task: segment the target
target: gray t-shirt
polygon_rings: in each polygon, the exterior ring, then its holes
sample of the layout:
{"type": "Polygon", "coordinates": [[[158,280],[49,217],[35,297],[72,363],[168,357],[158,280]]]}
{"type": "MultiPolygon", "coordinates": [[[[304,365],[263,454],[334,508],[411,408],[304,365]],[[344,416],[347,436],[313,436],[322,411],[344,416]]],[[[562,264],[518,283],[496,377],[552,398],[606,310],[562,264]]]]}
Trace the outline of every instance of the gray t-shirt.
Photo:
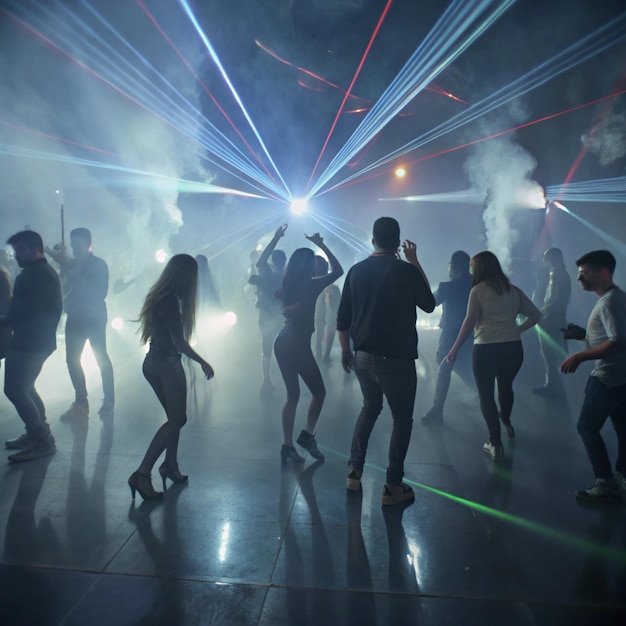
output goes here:
{"type": "MultiPolygon", "coordinates": [[[[593,348],[609,340],[615,340],[626,341],[626,293],[615,286],[599,298],[591,313],[587,324],[585,344],[587,348],[593,348]]],[[[598,377],[607,387],[614,387],[626,384],[626,350],[619,354],[601,359],[596,360],[591,375],[598,377]]]]}
{"type": "Polygon", "coordinates": [[[476,316],[477,320],[474,332],[474,344],[481,344],[520,341],[521,335],[517,321],[518,314],[538,320],[542,317],[540,312],[525,294],[512,284],[508,292],[499,294],[485,283],[482,282],[471,288],[468,304],[468,313],[473,312],[476,316]]]}

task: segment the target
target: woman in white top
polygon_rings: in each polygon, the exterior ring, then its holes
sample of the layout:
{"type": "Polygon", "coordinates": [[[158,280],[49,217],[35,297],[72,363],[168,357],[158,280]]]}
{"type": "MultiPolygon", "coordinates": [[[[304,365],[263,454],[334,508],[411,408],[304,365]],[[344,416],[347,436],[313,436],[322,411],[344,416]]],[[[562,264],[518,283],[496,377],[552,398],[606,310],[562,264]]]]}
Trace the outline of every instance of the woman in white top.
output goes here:
{"type": "Polygon", "coordinates": [[[506,427],[509,438],[513,438],[515,433],[510,420],[514,398],[512,384],[523,362],[523,352],[520,334],[535,325],[541,319],[541,313],[524,293],[510,282],[503,272],[496,256],[487,250],[474,256],[470,262],[473,278],[473,286],[470,292],[466,316],[454,344],[445,359],[450,362],[454,360],[458,351],[474,329],[473,369],[480,400],[481,409],[489,431],[489,441],[484,444],[483,450],[494,458],[503,458],[500,422],[506,427]],[[497,379],[499,411],[494,396],[494,384],[497,379]],[[516,323],[519,314],[526,317],[521,324],[516,323]]]}

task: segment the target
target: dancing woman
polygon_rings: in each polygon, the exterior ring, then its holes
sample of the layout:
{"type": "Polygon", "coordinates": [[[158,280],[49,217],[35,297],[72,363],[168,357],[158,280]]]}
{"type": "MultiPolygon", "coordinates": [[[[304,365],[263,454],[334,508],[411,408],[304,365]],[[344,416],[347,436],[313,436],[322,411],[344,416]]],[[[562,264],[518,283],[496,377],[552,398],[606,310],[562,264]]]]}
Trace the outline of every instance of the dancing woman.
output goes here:
{"type": "Polygon", "coordinates": [[[483,251],[471,258],[470,265],[473,276],[473,285],[470,291],[466,315],[453,346],[445,359],[448,363],[452,363],[463,343],[474,329],[473,370],[480,401],[480,407],[489,431],[489,439],[483,446],[483,451],[497,459],[503,457],[500,421],[505,426],[509,438],[515,438],[515,432],[510,420],[514,401],[513,382],[523,363],[523,353],[521,333],[535,325],[541,319],[541,313],[528,297],[518,288],[512,285],[504,273],[496,256],[488,251],[483,251]],[[494,398],[494,387],[497,380],[499,411],[494,398]],[[526,318],[518,325],[517,319],[519,313],[526,318]]]}
{"type": "Polygon", "coordinates": [[[293,446],[293,434],[296,410],[300,395],[299,376],[312,393],[306,424],[296,442],[306,449],[315,459],[324,459],[323,455],[317,447],[314,434],[316,425],[323,405],[326,392],[322,378],[311,348],[311,337],[314,330],[314,317],[316,301],[321,292],[343,274],[343,269],[334,255],[324,243],[322,238],[318,233],[305,237],[325,253],[330,263],[331,272],[323,276],[315,277],[314,252],[308,248],[297,249],[291,256],[286,269],[281,289],[278,294],[285,319],[284,324],[274,343],[274,350],[279,367],[287,389],[287,399],[282,411],[282,421],[284,440],[281,450],[281,460],[284,465],[288,459],[297,462],[304,461],[293,446]]]}
{"type": "Polygon", "coordinates": [[[167,478],[176,483],[185,483],[189,477],[180,472],[178,465],[178,446],[180,429],[186,424],[186,381],[181,359],[181,353],[199,363],[207,380],[214,376],[214,368],[191,348],[189,341],[194,329],[196,308],[198,267],[197,261],[189,254],[177,254],[170,259],[156,283],[151,288],[144,302],[139,318],[141,339],[144,344],[150,341],[150,348],[143,364],[143,374],[154,390],[166,413],[167,420],[155,434],[139,467],[128,480],[133,499],[137,490],[143,499],[154,499],[162,497],[163,493],[154,490],[151,480],[151,470],[159,457],[165,450],[165,459],[159,469],[165,490],[167,478]]]}

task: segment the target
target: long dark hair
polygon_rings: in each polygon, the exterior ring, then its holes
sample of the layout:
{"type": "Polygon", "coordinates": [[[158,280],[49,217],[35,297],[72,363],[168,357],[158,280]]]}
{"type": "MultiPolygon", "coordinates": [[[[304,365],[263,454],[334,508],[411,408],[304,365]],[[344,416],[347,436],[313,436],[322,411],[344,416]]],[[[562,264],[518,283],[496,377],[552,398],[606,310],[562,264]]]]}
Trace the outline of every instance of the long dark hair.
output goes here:
{"type": "Polygon", "coordinates": [[[286,268],[281,289],[276,294],[278,299],[280,299],[283,305],[288,305],[292,304],[300,299],[302,295],[306,285],[313,277],[315,272],[314,263],[314,251],[308,248],[298,248],[291,256],[286,268]]]}
{"type": "Polygon", "coordinates": [[[184,338],[188,341],[193,333],[195,322],[197,295],[198,264],[194,257],[187,254],[179,254],[171,257],[159,278],[148,292],[139,316],[140,330],[140,335],[143,345],[149,341],[152,333],[152,314],[156,304],[166,296],[172,293],[176,295],[180,302],[184,338]]]}
{"type": "Polygon", "coordinates": [[[503,272],[498,259],[494,254],[488,251],[484,251],[473,256],[470,262],[472,269],[474,286],[484,282],[499,295],[509,291],[510,289],[510,281],[503,272]]]}

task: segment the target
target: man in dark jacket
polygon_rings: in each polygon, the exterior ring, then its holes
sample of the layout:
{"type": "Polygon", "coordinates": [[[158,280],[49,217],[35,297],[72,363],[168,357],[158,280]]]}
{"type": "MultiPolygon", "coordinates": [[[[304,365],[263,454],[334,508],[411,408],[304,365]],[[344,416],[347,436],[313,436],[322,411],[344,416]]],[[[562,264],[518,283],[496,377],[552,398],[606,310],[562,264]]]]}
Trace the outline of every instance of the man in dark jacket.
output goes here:
{"type": "Polygon", "coordinates": [[[108,290],[109,274],[106,262],[92,253],[92,234],[87,228],[74,228],[70,233],[70,240],[74,259],[67,259],[62,249],[52,256],[60,266],[63,285],[64,306],[67,317],[65,331],[67,366],[75,392],[75,400],[64,416],[86,416],[89,412],[88,397],[85,376],[80,359],[86,343],[88,339],[101,373],[104,399],[100,410],[101,414],[110,413],[114,408],[114,378],[112,364],[107,352],[106,338],[107,318],[107,310],[105,300],[108,290]]]}
{"type": "Polygon", "coordinates": [[[426,424],[442,423],[443,417],[443,409],[451,381],[452,370],[455,369],[457,373],[468,385],[473,387],[474,383],[471,368],[471,342],[466,342],[455,360],[449,363],[444,360],[455,342],[466,313],[469,294],[472,287],[472,276],[469,270],[470,257],[465,251],[457,251],[452,254],[449,265],[449,273],[450,281],[440,283],[434,294],[436,305],[442,305],[443,310],[439,325],[441,330],[436,358],[439,367],[437,377],[432,407],[422,418],[422,422],[426,424]]]}
{"type": "Polygon", "coordinates": [[[357,491],[361,488],[361,480],[369,438],[383,405],[383,395],[387,400],[392,413],[393,427],[389,449],[389,461],[382,498],[383,505],[391,505],[414,500],[413,488],[403,482],[403,466],[410,440],[417,382],[415,364],[417,352],[416,307],[430,313],[435,309],[435,301],[427,280],[416,255],[416,244],[407,240],[401,245],[408,263],[399,260],[400,232],[398,221],[389,217],[381,217],[374,223],[372,240],[375,250],[371,256],[352,267],[347,275],[342,294],[337,317],[337,330],[342,352],[342,366],[346,372],[355,371],[363,394],[363,405],[354,429],[346,488],[357,491]],[[350,338],[354,346],[354,356],[350,347],[350,338]]]}
{"type": "Polygon", "coordinates": [[[14,405],[26,428],[26,433],[16,439],[6,441],[6,448],[20,451],[7,457],[11,461],[29,461],[56,453],[55,443],[46,419],[44,404],[35,389],[35,382],[45,361],[56,348],[56,331],[62,310],[62,299],[60,282],[57,274],[44,258],[42,237],[34,231],[20,231],[6,241],[14,248],[16,261],[22,270],[15,280],[13,296],[7,316],[1,320],[2,325],[9,325],[13,332],[5,362],[6,369],[4,390],[7,397],[14,405]]]}

